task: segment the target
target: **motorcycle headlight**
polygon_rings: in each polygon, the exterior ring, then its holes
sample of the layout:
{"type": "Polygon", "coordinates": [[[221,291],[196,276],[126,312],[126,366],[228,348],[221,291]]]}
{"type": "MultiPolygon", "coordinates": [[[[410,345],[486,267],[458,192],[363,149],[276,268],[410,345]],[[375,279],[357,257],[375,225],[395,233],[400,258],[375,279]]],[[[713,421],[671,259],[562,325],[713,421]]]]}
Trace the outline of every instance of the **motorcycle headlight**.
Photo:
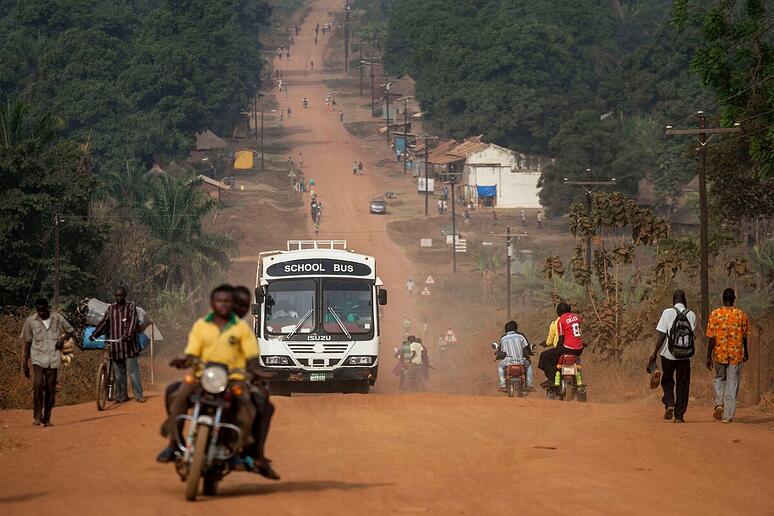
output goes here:
{"type": "Polygon", "coordinates": [[[211,366],[205,368],[200,379],[201,385],[204,390],[209,393],[214,394],[222,393],[226,389],[228,382],[228,373],[224,368],[211,366]]]}
{"type": "Polygon", "coordinates": [[[374,357],[370,356],[352,356],[347,359],[347,365],[370,365],[374,362],[374,357]]]}
{"type": "Polygon", "coordinates": [[[290,365],[290,360],[288,356],[264,356],[263,359],[265,365],[290,365]]]}

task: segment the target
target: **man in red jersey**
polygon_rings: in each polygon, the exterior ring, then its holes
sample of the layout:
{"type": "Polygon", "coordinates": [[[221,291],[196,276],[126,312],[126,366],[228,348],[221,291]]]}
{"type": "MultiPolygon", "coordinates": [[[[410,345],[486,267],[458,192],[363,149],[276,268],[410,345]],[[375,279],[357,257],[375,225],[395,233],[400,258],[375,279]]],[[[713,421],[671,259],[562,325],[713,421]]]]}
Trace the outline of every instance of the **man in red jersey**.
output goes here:
{"type": "Polygon", "coordinates": [[[557,345],[542,352],[540,356],[538,366],[545,374],[547,379],[541,386],[545,388],[553,384],[557,361],[562,354],[582,355],[584,344],[581,335],[581,318],[576,314],[572,313],[570,305],[566,303],[559,303],[557,306],[557,314],[559,317],[557,321],[557,327],[559,339],[557,345]]]}

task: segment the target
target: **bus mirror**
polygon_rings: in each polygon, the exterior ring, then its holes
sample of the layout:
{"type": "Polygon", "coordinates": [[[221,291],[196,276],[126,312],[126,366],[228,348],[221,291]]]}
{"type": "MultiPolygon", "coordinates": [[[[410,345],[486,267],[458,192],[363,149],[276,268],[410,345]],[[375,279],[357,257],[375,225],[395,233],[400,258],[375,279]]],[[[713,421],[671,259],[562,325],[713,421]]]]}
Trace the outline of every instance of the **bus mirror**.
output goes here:
{"type": "Polygon", "coordinates": [[[264,302],[264,298],[265,296],[263,287],[259,286],[260,287],[256,287],[254,293],[255,297],[255,301],[257,304],[261,304],[264,302]]]}
{"type": "Polygon", "coordinates": [[[383,289],[379,289],[378,296],[378,301],[379,305],[387,305],[388,295],[387,290],[383,289]]]}
{"type": "Polygon", "coordinates": [[[260,304],[256,303],[253,303],[251,309],[252,307],[252,315],[256,317],[259,317],[260,315],[260,304]]]}

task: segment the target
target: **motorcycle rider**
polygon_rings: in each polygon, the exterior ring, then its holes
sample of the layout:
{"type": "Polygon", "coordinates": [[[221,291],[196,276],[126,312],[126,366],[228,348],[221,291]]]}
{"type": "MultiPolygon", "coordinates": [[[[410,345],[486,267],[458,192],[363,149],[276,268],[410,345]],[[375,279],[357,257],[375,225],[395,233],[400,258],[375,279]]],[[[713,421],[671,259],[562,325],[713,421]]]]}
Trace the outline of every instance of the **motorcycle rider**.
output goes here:
{"type": "MultiPolygon", "coordinates": [[[[226,365],[229,370],[242,369],[255,373],[259,372],[259,347],[253,331],[233,311],[233,288],[229,285],[221,285],[212,291],[210,297],[212,312],[195,322],[189,334],[188,341],[183,357],[173,359],[169,365],[180,369],[191,368],[196,358],[202,362],[214,362],[226,365]]],[[[169,408],[169,415],[162,428],[162,435],[171,439],[169,445],[157,457],[158,462],[169,462],[174,459],[178,433],[177,416],[185,413],[189,405],[189,398],[198,388],[197,384],[182,383],[179,388],[172,393],[169,408]]],[[[253,444],[252,427],[256,412],[256,407],[251,398],[250,389],[244,384],[245,376],[241,373],[232,373],[230,377],[231,383],[242,384],[241,394],[236,398],[235,423],[241,428],[243,437],[243,447],[253,444]]],[[[244,461],[235,455],[233,460],[235,469],[245,468],[244,461]]]]}
{"type": "Polygon", "coordinates": [[[533,375],[531,365],[529,358],[531,351],[530,345],[526,337],[522,334],[518,332],[518,325],[516,321],[512,320],[505,324],[504,328],[505,334],[501,337],[498,349],[498,357],[503,357],[498,366],[498,374],[500,385],[500,390],[506,392],[506,370],[509,365],[519,364],[525,366],[527,377],[527,385],[528,389],[533,389],[533,375]]]}
{"type": "MultiPolygon", "coordinates": [[[[252,399],[258,410],[252,428],[254,443],[244,448],[243,456],[250,468],[265,477],[274,480],[280,480],[279,474],[270,466],[272,461],[265,456],[265,445],[271,420],[275,409],[269,398],[269,388],[268,383],[264,377],[257,376],[253,381],[251,387],[252,399]]],[[[243,321],[250,311],[252,298],[250,290],[244,286],[236,286],[233,293],[234,305],[234,313],[243,321]]]]}
{"type": "Polygon", "coordinates": [[[539,363],[538,367],[545,373],[547,380],[540,385],[546,389],[553,384],[556,369],[556,365],[560,356],[564,354],[569,354],[579,356],[583,353],[584,345],[580,327],[581,319],[578,315],[573,313],[571,307],[568,303],[562,302],[557,305],[557,315],[559,316],[556,324],[557,326],[558,340],[557,345],[542,352],[539,358],[539,363]]]}

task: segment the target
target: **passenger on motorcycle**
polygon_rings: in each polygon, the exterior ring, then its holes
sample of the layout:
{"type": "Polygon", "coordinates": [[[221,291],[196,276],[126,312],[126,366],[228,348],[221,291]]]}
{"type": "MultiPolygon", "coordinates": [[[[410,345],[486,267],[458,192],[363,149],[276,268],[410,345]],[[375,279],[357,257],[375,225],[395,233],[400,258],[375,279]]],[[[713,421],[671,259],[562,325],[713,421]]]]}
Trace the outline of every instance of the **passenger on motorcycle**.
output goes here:
{"type": "Polygon", "coordinates": [[[511,320],[504,326],[505,334],[501,337],[497,355],[503,357],[498,366],[498,374],[501,391],[505,392],[506,388],[506,370],[509,365],[517,364],[525,366],[527,374],[527,388],[533,389],[533,373],[529,357],[531,354],[530,344],[525,336],[517,331],[518,327],[516,321],[511,320]]]}
{"type": "MultiPolygon", "coordinates": [[[[169,365],[182,369],[191,367],[195,361],[223,364],[230,370],[246,370],[255,373],[259,372],[259,347],[253,331],[233,313],[233,288],[229,285],[222,285],[213,290],[210,296],[212,311],[206,316],[196,321],[190,331],[184,357],[173,359],[169,365]]],[[[189,398],[199,386],[195,383],[184,383],[172,394],[169,406],[169,416],[162,428],[162,434],[170,438],[169,446],[162,451],[156,459],[160,462],[169,462],[174,459],[178,436],[177,416],[185,413],[189,406],[189,398]]],[[[251,398],[251,392],[245,381],[244,373],[231,373],[230,383],[242,383],[241,395],[237,398],[235,421],[242,431],[243,440],[242,445],[247,446],[253,444],[252,428],[256,413],[256,407],[251,398]]],[[[235,455],[234,468],[244,468],[244,462],[235,455]]],[[[195,374],[199,375],[201,371],[196,370],[195,374]]]]}
{"type": "Polygon", "coordinates": [[[545,373],[547,380],[540,386],[547,388],[553,384],[558,359],[564,354],[569,354],[579,356],[583,353],[584,345],[580,329],[581,319],[577,314],[572,313],[570,304],[562,302],[557,305],[557,314],[559,317],[556,323],[557,325],[558,341],[557,345],[542,352],[539,358],[539,368],[545,373]]]}

